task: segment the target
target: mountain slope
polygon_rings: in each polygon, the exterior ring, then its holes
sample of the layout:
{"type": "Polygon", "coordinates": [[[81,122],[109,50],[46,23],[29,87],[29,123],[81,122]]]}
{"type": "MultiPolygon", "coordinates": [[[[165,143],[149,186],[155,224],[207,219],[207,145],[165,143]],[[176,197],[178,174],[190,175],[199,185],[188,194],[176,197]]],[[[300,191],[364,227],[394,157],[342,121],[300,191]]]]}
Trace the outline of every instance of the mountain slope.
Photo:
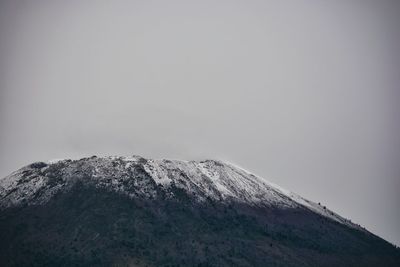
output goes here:
{"type": "Polygon", "coordinates": [[[0,233],[0,264],[6,266],[55,266],[100,266],[260,266],[383,266],[397,266],[400,262],[399,250],[360,227],[319,205],[278,187],[234,165],[218,161],[199,161],[153,160],[136,156],[132,157],[85,158],[80,160],[62,160],[45,163],[40,162],[29,165],[0,180],[0,227],[7,230],[0,233]]]}

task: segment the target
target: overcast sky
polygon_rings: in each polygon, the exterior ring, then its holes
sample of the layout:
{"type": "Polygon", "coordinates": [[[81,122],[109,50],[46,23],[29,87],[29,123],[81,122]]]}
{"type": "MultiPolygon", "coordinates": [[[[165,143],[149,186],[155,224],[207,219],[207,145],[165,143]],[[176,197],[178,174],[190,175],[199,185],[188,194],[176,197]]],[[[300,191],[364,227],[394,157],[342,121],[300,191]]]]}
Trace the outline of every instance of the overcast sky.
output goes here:
{"type": "Polygon", "coordinates": [[[30,162],[58,158],[76,158],[94,155],[139,155],[155,158],[203,159],[211,158],[231,161],[269,180],[326,206],[388,240],[400,245],[400,20],[400,1],[304,1],[300,0],[286,1],[203,1],[3,1],[0,6],[0,176],[4,176],[30,162]]]}

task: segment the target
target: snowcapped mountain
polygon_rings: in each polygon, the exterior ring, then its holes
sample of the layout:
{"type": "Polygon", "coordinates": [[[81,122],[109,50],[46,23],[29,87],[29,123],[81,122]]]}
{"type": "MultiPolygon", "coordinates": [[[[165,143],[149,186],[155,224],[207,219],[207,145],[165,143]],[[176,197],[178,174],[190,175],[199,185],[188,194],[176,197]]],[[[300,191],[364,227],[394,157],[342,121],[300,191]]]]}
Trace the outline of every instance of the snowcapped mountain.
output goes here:
{"type": "Polygon", "coordinates": [[[220,201],[232,201],[241,202],[257,206],[272,206],[284,208],[306,208],[334,220],[352,227],[359,227],[322,206],[303,198],[298,195],[271,183],[233,164],[215,160],[195,161],[145,159],[139,156],[127,157],[108,157],[100,158],[94,157],[77,160],[51,160],[46,163],[42,162],[33,163],[17,171],[0,181],[0,206],[7,207],[24,203],[28,204],[40,204],[50,200],[52,196],[61,190],[67,190],[79,181],[84,183],[93,184],[97,187],[105,188],[132,197],[156,198],[160,190],[168,195],[168,188],[172,186],[179,188],[196,197],[199,202],[208,199],[220,201]]]}
{"type": "Polygon", "coordinates": [[[0,247],[0,263],[12,266],[41,265],[47,262],[51,265],[107,265],[116,263],[129,266],[203,266],[267,266],[276,264],[284,266],[334,266],[339,263],[348,266],[375,266],[379,262],[385,261],[391,267],[400,262],[399,251],[383,240],[373,235],[366,230],[320,205],[279,187],[232,164],[215,160],[193,161],[145,159],[139,156],[125,157],[93,157],[76,160],[60,160],[33,163],[0,180],[0,228],[14,231],[15,236],[3,232],[0,247]],[[258,260],[234,254],[241,252],[240,244],[246,244],[254,251],[248,251],[249,255],[256,253],[258,260]],[[170,226],[161,238],[158,234],[157,224],[162,225],[181,224],[180,230],[170,226]],[[58,247],[49,255],[32,249],[32,243],[40,243],[44,251],[52,246],[58,247]],[[18,256],[27,247],[30,261],[16,260],[8,255],[18,256]],[[98,224],[90,219],[99,215],[99,221],[107,225],[107,230],[94,228],[98,224]],[[191,237],[190,249],[180,247],[186,243],[185,237],[191,237]],[[90,249],[90,254],[74,251],[75,247],[90,249]],[[163,244],[172,243],[177,247],[166,249],[163,244]],[[63,225],[73,232],[60,230],[63,225]],[[109,254],[99,255],[109,248],[109,254]],[[126,235],[134,235],[126,242],[126,235]],[[124,225],[128,219],[133,225],[124,225]],[[56,239],[63,247],[54,244],[56,239]],[[188,255],[176,255],[183,251],[188,255]],[[65,219],[55,223],[56,218],[65,219]],[[69,212],[73,215],[63,218],[69,212]],[[214,252],[209,251],[210,246],[214,248],[214,252]],[[50,213],[58,217],[48,217],[50,213]],[[162,243],[154,245],[155,240],[162,243]],[[117,211],[109,209],[114,206],[117,211]],[[48,236],[39,235],[37,231],[48,236]],[[196,234],[189,232],[195,230],[196,234]]]}

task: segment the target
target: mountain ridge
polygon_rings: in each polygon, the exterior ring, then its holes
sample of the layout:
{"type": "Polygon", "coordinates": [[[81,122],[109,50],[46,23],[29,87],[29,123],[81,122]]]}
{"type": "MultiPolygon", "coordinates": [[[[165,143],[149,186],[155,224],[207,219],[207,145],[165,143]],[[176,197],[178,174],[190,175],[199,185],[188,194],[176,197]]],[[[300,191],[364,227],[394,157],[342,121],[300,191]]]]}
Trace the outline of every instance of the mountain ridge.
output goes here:
{"type": "MultiPolygon", "coordinates": [[[[137,155],[127,157],[121,156],[98,157],[94,156],[75,160],[65,159],[50,160],[46,162],[36,162],[23,167],[10,175],[0,180],[0,207],[5,205],[2,204],[7,196],[11,199],[15,200],[26,201],[25,195],[29,195],[29,191],[34,192],[38,190],[35,186],[46,186],[46,169],[62,164],[73,164],[83,162],[89,164],[93,164],[94,168],[91,172],[92,177],[100,177],[99,181],[103,181],[104,176],[110,174],[102,172],[99,168],[103,168],[111,162],[116,172],[121,172],[121,168],[116,168],[115,163],[123,165],[124,169],[129,169],[131,164],[142,164],[144,171],[148,173],[158,185],[169,186],[171,182],[175,182],[173,176],[168,174],[168,168],[175,168],[183,172],[189,180],[197,170],[211,181],[210,185],[214,187],[216,195],[211,192],[206,192],[206,197],[217,197],[215,198],[233,197],[237,200],[252,202],[258,204],[273,202],[278,199],[277,204],[282,205],[292,205],[295,203],[289,203],[276,194],[281,194],[300,205],[329,218],[352,227],[363,229],[358,225],[353,223],[349,220],[344,218],[323,206],[306,199],[263,178],[259,177],[239,166],[230,162],[220,160],[208,159],[196,161],[191,159],[190,161],[175,159],[147,159],[137,155]],[[250,184],[249,192],[245,191],[246,195],[239,196],[237,192],[239,186],[234,183],[235,188],[230,187],[231,191],[226,187],[227,179],[220,182],[218,171],[222,171],[217,166],[224,167],[223,173],[229,171],[228,181],[232,179],[232,172],[240,175],[234,176],[240,178],[245,177],[248,181],[239,180],[240,185],[245,186],[253,181],[256,184],[250,184]],[[25,176],[29,169],[36,171],[31,175],[36,175],[36,180],[31,180],[31,188],[27,188],[21,192],[23,196],[15,194],[16,189],[21,183],[21,178],[16,184],[11,181],[25,176]],[[256,186],[259,191],[271,190],[271,192],[262,192],[268,194],[275,194],[275,199],[269,199],[258,197],[251,197],[250,192],[254,195],[260,193],[252,187],[256,186]],[[232,193],[232,189],[236,191],[232,193]]],[[[190,191],[190,188],[181,182],[179,185],[190,191]]],[[[194,182],[205,182],[198,179],[194,182]]]]}

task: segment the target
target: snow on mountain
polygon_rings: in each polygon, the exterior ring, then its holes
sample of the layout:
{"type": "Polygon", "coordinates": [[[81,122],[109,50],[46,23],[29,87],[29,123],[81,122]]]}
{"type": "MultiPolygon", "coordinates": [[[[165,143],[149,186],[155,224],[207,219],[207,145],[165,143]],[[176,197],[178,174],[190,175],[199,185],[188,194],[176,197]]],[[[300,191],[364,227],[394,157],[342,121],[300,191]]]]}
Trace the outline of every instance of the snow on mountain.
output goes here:
{"type": "Polygon", "coordinates": [[[39,162],[28,165],[0,180],[0,208],[10,207],[25,204],[29,205],[46,203],[57,193],[63,190],[67,190],[78,182],[104,188],[133,197],[155,198],[162,192],[170,197],[174,197],[168,189],[172,186],[182,189],[194,196],[199,201],[210,199],[217,201],[231,201],[242,202],[256,206],[272,206],[284,209],[293,208],[304,208],[351,227],[361,228],[320,205],[305,199],[298,195],[282,188],[241,168],[230,163],[214,160],[194,161],[146,159],[139,156],[125,157],[94,157],[77,160],[53,160],[46,163],[39,162]]]}

